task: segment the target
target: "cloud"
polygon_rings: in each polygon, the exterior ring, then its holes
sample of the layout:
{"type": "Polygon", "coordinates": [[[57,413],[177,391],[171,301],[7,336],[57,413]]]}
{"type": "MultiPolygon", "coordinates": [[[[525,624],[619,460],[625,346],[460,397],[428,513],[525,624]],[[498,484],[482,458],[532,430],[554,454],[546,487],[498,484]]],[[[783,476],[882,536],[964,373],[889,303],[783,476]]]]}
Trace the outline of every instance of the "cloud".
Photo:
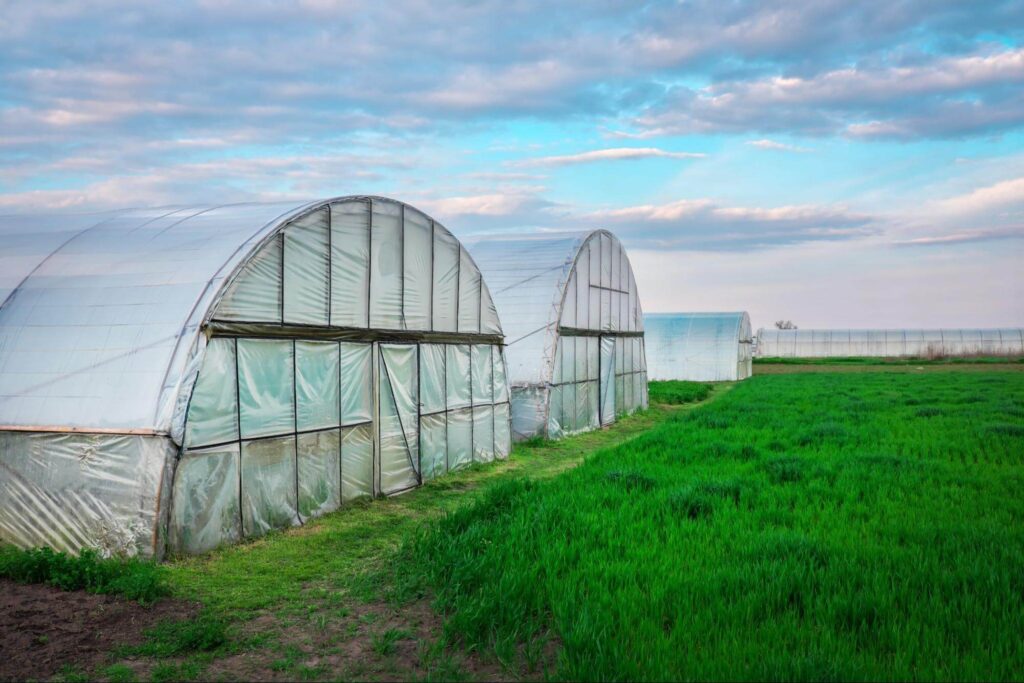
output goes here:
{"type": "Polygon", "coordinates": [[[711,249],[747,251],[774,245],[825,240],[848,239],[876,234],[879,229],[877,218],[839,207],[808,205],[795,205],[775,207],[742,207],[724,206],[711,199],[704,198],[692,200],[680,200],[663,204],[651,204],[593,211],[567,217],[566,223],[582,227],[607,227],[617,232],[627,243],[642,247],[670,249],[711,249]]]}
{"type": "Polygon", "coordinates": [[[707,157],[704,153],[681,152],[668,151],[657,148],[610,148],[589,151],[570,155],[541,157],[514,162],[519,166],[562,166],[605,161],[628,160],[656,158],[687,159],[697,159],[707,157]]]}
{"type": "Polygon", "coordinates": [[[637,135],[660,135],[717,132],[786,131],[814,135],[842,134],[862,138],[899,138],[959,136],[1005,130],[1024,124],[1024,48],[939,58],[906,66],[851,66],[805,76],[773,75],[757,79],[724,81],[698,89],[678,86],[632,121],[637,135]]]}
{"type": "Polygon", "coordinates": [[[777,151],[783,151],[799,153],[805,153],[814,151],[814,149],[792,145],[768,139],[759,139],[757,140],[747,141],[746,144],[762,149],[777,151]]]}

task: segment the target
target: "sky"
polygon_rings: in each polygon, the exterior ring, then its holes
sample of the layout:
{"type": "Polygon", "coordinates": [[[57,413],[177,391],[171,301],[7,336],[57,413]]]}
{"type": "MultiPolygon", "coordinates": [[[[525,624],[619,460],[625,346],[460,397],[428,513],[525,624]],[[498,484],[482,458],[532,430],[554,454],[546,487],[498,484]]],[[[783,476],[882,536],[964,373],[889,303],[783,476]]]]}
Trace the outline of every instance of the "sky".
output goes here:
{"type": "Polygon", "coordinates": [[[127,207],[377,194],[391,196],[425,210],[460,236],[525,230],[610,229],[627,245],[645,311],[748,310],[755,328],[788,318],[801,327],[1024,327],[1024,3],[1020,0],[765,0],[536,2],[524,0],[349,0],[146,2],[0,0],[0,213],[88,211],[127,207]]]}

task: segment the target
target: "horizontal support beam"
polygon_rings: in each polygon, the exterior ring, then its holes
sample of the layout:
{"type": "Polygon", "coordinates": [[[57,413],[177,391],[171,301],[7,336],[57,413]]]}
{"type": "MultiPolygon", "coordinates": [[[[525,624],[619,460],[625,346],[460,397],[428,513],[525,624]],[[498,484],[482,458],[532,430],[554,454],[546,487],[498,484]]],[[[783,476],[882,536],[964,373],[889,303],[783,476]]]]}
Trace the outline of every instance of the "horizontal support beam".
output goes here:
{"type": "Polygon", "coordinates": [[[150,436],[169,437],[168,432],[146,428],[110,428],[88,427],[63,426],[11,425],[0,425],[0,431],[58,433],[136,436],[150,436]]]}
{"type": "Polygon", "coordinates": [[[212,336],[229,337],[277,338],[335,341],[374,342],[416,342],[462,344],[489,344],[504,345],[504,336],[497,334],[411,330],[392,330],[315,326],[258,322],[242,322],[213,320],[206,325],[205,329],[212,336]]]}
{"type": "Polygon", "coordinates": [[[564,336],[604,337],[644,337],[644,331],[607,331],[578,328],[562,326],[559,326],[558,331],[559,335],[564,336]]]}

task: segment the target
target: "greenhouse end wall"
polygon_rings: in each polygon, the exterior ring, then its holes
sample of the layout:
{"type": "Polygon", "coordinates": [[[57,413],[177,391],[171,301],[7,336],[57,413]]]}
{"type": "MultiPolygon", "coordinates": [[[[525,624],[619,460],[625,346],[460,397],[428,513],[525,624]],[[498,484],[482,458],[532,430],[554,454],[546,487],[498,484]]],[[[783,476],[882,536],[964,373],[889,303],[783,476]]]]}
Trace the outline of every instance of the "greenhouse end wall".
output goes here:
{"type": "Polygon", "coordinates": [[[744,312],[721,313],[649,313],[644,315],[645,343],[647,351],[648,375],[653,380],[678,380],[707,382],[744,380],[752,375],[752,332],[748,314],[744,312]]]}
{"type": "Polygon", "coordinates": [[[520,440],[539,435],[555,438],[612,423],[617,417],[648,405],[642,315],[635,279],[624,247],[609,231],[599,230],[586,233],[544,233],[483,238],[466,242],[492,290],[507,339],[506,349],[512,398],[512,438],[520,440]]]}

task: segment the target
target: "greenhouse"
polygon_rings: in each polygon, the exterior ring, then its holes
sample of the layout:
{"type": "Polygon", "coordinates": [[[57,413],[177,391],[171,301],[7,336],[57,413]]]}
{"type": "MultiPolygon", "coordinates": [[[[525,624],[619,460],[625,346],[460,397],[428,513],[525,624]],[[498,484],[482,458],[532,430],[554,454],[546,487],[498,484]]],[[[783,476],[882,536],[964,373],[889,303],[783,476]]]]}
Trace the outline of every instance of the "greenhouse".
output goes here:
{"type": "Polygon", "coordinates": [[[547,233],[483,238],[466,242],[492,291],[505,333],[508,376],[512,402],[512,429],[515,440],[542,434],[552,438],[613,423],[617,415],[648,406],[642,314],[635,281],[626,251],[614,235],[604,230],[581,233],[547,233]]]}
{"type": "Polygon", "coordinates": [[[44,545],[73,552],[88,546],[107,554],[161,556],[164,552],[193,553],[304,522],[359,497],[396,494],[470,463],[507,457],[510,447],[510,421],[501,327],[487,287],[469,254],[448,230],[411,206],[378,197],[349,197],[299,204],[239,204],[213,207],[134,210],[87,216],[6,216],[0,224],[0,539],[24,547],[44,545]]]}
{"type": "Polygon", "coordinates": [[[752,375],[752,335],[750,319],[746,312],[726,313],[651,313],[643,315],[648,377],[652,380],[684,380],[706,382],[744,380],[752,375]]]}
{"type": "Polygon", "coordinates": [[[952,357],[1024,355],[1024,330],[1017,328],[998,329],[862,330],[846,330],[794,329],[796,330],[760,329],[757,334],[756,356],[764,358],[777,357],[817,358],[822,357],[952,357]]]}

